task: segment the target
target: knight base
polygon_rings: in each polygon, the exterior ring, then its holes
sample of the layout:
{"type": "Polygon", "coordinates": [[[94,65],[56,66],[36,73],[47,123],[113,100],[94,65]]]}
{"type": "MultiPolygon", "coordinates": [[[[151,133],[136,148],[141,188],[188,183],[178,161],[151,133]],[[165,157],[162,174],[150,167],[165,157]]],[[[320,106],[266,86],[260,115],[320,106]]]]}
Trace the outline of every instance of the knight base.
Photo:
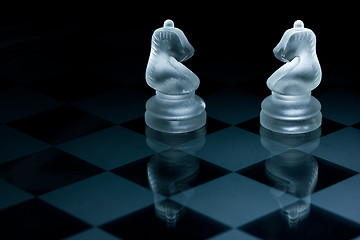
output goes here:
{"type": "Polygon", "coordinates": [[[206,123],[207,115],[205,109],[205,102],[193,92],[187,94],[177,95],[168,95],[157,91],[155,96],[151,97],[146,103],[145,122],[151,128],[161,132],[172,133],[181,133],[194,131],[203,127],[206,123]]]}
{"type": "Polygon", "coordinates": [[[320,127],[322,123],[321,105],[319,101],[310,94],[295,96],[284,95],[274,92],[271,93],[273,94],[264,99],[261,105],[260,122],[262,126],[272,131],[282,133],[291,134],[308,133],[320,127]]]}

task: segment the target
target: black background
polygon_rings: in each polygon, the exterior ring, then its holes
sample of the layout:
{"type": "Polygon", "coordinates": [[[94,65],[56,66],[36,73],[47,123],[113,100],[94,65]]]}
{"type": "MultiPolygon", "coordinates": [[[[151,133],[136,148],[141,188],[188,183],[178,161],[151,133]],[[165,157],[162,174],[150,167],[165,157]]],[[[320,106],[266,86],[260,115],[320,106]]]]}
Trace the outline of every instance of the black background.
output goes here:
{"type": "Polygon", "coordinates": [[[1,32],[0,37],[0,60],[6,61],[27,51],[42,51],[56,58],[84,68],[113,59],[121,59],[115,70],[145,81],[144,76],[150,49],[151,36],[155,29],[161,27],[165,19],[172,19],[177,27],[183,31],[195,49],[195,55],[184,64],[196,74],[208,70],[210,75],[214,72],[228,74],[237,74],[248,71],[257,71],[264,80],[282,64],[273,55],[272,50],[280,40],[285,30],[292,27],[295,20],[301,19],[307,27],[313,30],[317,37],[317,52],[323,72],[323,81],[329,75],[334,73],[340,75],[345,72],[349,76],[356,77],[357,59],[359,48],[358,26],[356,6],[343,3],[323,4],[300,2],[284,3],[240,2],[228,4],[222,2],[206,3],[167,2],[169,3],[153,2],[146,3],[140,2],[122,2],[114,5],[100,4],[74,6],[74,5],[24,6],[20,9],[14,8],[4,9],[0,23],[1,32]],[[30,35],[39,37],[29,45],[25,38],[30,35]],[[56,44],[49,44],[49,40],[56,38],[56,44]]]}

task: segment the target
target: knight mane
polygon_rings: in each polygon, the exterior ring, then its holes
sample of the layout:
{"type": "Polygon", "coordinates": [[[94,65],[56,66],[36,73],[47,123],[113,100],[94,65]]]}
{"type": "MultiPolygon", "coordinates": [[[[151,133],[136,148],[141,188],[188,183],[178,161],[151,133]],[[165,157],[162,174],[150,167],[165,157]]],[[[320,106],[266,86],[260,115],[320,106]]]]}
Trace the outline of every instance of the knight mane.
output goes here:
{"type": "Polygon", "coordinates": [[[169,43],[174,46],[178,45],[181,46],[181,42],[179,37],[175,32],[171,31],[165,30],[162,28],[155,30],[152,36],[152,42],[151,47],[153,54],[155,54],[156,55],[161,47],[165,41],[169,43]]]}
{"type": "Polygon", "coordinates": [[[311,51],[311,52],[316,54],[316,37],[312,30],[308,29],[305,29],[305,30],[293,33],[290,37],[286,45],[291,41],[301,41],[308,42],[309,46],[309,48],[311,51]]]}

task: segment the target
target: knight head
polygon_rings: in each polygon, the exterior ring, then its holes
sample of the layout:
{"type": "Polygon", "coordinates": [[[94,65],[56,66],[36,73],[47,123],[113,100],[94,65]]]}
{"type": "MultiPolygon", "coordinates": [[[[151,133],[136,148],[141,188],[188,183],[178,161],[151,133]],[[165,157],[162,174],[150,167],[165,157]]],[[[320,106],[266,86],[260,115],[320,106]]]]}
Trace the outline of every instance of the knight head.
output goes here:
{"type": "Polygon", "coordinates": [[[190,58],[194,53],[194,49],[189,42],[186,37],[184,33],[179,29],[174,27],[174,22],[171,20],[166,20],[163,27],[158,29],[154,31],[152,38],[152,52],[156,55],[162,53],[164,53],[174,57],[177,61],[181,62],[186,60],[190,58]]]}
{"type": "Polygon", "coordinates": [[[286,62],[290,61],[297,56],[300,56],[304,54],[316,54],[315,46],[316,44],[316,37],[312,30],[308,29],[309,28],[304,28],[304,23],[300,20],[296,20],[294,24],[293,28],[286,30],[283,36],[280,41],[277,45],[273,50],[275,57],[281,61],[286,62]]]}

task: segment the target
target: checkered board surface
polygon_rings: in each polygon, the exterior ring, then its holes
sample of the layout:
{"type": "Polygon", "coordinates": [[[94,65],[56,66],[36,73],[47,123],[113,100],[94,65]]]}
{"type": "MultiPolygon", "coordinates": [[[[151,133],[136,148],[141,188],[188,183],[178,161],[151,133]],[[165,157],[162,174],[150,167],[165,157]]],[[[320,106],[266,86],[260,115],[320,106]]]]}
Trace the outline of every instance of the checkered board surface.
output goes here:
{"type": "Polygon", "coordinates": [[[259,116],[261,101],[270,93],[265,84],[266,79],[275,69],[255,65],[235,66],[214,62],[191,67],[202,81],[197,93],[206,101],[208,118],[206,127],[189,134],[162,134],[145,127],[143,116],[145,102],[155,93],[145,83],[144,74],[147,57],[122,56],[116,51],[114,38],[120,36],[110,34],[92,38],[91,42],[83,36],[86,31],[80,26],[71,26],[56,37],[52,35],[30,35],[27,42],[12,46],[2,46],[0,101],[0,239],[9,239],[150,239],[360,239],[360,91],[354,87],[355,80],[348,71],[338,70],[343,74],[324,73],[323,82],[312,94],[322,103],[323,123],[321,131],[297,138],[278,136],[260,129],[259,116]],[[99,60],[85,54],[89,45],[102,47],[108,58],[99,60]],[[125,64],[130,68],[119,70],[125,64]],[[228,69],[237,69],[233,73],[228,69]]]}

